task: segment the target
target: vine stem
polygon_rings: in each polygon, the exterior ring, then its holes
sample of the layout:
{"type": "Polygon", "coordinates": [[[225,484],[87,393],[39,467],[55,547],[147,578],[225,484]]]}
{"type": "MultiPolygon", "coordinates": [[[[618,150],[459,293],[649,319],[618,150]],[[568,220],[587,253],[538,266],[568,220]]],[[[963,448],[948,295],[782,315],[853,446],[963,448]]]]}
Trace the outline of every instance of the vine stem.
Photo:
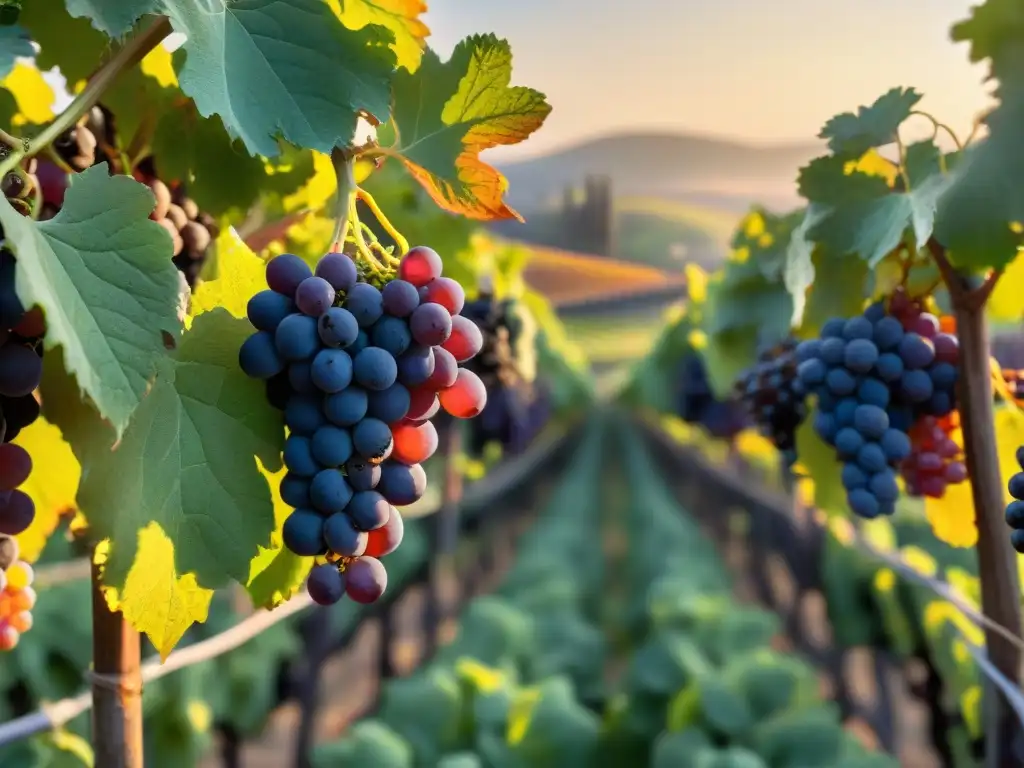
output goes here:
{"type": "MultiPolygon", "coordinates": [[[[1015,554],[1011,547],[1004,519],[1004,494],[994,422],[992,371],[985,303],[1001,273],[995,270],[980,288],[972,290],[951,264],[942,246],[932,241],[929,246],[949,290],[955,314],[960,352],[960,373],[958,397],[964,443],[965,462],[971,479],[972,497],[978,534],[977,552],[982,612],[1016,638],[1021,638],[1020,584],[1015,554]]],[[[1014,765],[1013,743],[1018,728],[1014,712],[1000,691],[990,686],[986,693],[988,709],[986,743],[986,766],[1014,765]]],[[[1021,681],[1021,654],[1019,647],[1001,633],[985,627],[987,655],[998,670],[1018,688],[1021,681]]]]}
{"type": "Polygon", "coordinates": [[[385,215],[371,194],[360,187],[357,191],[357,196],[370,210],[381,226],[394,241],[400,253],[404,254],[408,252],[409,248],[409,244],[405,237],[396,229],[385,215]]]}
{"type": "Polygon", "coordinates": [[[101,97],[123,70],[135,65],[173,31],[167,16],[159,16],[152,23],[135,35],[96,71],[84,88],[61,114],[56,117],[41,133],[7,155],[0,163],[0,178],[19,165],[25,158],[34,156],[50,146],[54,140],[74,125],[101,97]]]}
{"type": "Polygon", "coordinates": [[[336,147],[331,154],[332,164],[335,170],[337,182],[337,192],[334,207],[335,226],[332,235],[331,250],[335,252],[342,252],[349,226],[352,208],[356,192],[356,184],[354,176],[354,157],[350,151],[341,147],[336,147]]]}

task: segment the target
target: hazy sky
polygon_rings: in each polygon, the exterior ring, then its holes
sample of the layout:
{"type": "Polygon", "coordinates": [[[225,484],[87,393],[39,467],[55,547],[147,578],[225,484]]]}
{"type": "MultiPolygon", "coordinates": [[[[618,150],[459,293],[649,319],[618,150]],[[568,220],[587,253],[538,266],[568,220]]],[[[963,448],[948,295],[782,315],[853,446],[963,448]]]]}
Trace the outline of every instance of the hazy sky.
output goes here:
{"type": "MultiPolygon", "coordinates": [[[[511,154],[533,154],[595,134],[636,128],[679,130],[766,142],[813,138],[828,117],[871,101],[895,85],[912,86],[926,94],[921,106],[966,134],[976,113],[989,103],[984,67],[969,65],[966,45],[951,43],[948,28],[982,0],[860,0],[854,3],[831,0],[617,0],[428,0],[432,46],[446,59],[454,44],[469,33],[492,31],[511,42],[514,55],[513,84],[529,85],[546,93],[555,109],[542,130],[511,154]]],[[[487,158],[496,159],[510,152],[496,149],[487,158]]]]}

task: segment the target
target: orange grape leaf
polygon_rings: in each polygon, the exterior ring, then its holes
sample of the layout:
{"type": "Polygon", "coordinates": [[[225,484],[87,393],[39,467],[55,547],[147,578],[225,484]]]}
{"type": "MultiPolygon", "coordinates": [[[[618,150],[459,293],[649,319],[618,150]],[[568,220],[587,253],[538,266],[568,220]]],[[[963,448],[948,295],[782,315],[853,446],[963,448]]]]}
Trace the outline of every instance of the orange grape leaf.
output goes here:
{"type": "Polygon", "coordinates": [[[382,25],[394,35],[394,41],[390,46],[396,55],[397,65],[414,72],[420,64],[425,46],[425,39],[431,32],[419,16],[427,11],[427,4],[421,0],[327,0],[344,26],[353,31],[357,31],[370,24],[382,25]]]}
{"type": "Polygon", "coordinates": [[[420,68],[414,73],[399,69],[393,80],[393,130],[398,141],[385,152],[399,159],[437,204],[445,210],[479,220],[523,218],[502,200],[508,185],[505,177],[478,157],[482,150],[521,142],[540,127],[552,109],[541,92],[525,87],[511,87],[512,56],[509,44],[493,35],[473,35],[459,43],[446,63],[431,50],[426,50],[420,68]]]}
{"type": "Polygon", "coordinates": [[[21,558],[29,562],[34,562],[42,551],[48,538],[58,526],[62,516],[72,514],[76,509],[75,499],[82,471],[70,447],[64,440],[59,429],[41,418],[20,432],[13,442],[27,450],[32,457],[35,469],[21,488],[35,503],[36,515],[29,528],[17,536],[21,558]]]}

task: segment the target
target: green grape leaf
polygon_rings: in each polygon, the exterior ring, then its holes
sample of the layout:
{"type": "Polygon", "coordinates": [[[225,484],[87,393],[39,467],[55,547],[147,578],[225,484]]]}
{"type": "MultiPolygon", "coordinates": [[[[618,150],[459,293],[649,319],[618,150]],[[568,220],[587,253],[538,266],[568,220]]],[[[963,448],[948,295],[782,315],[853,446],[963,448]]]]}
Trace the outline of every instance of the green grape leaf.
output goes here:
{"type": "Polygon", "coordinates": [[[379,121],[387,120],[390,110],[390,83],[396,57],[388,47],[394,36],[382,27],[369,25],[357,31],[347,29],[323,0],[251,0],[223,5],[213,14],[204,0],[167,0],[165,9],[175,31],[186,35],[186,60],[179,74],[180,85],[203,116],[220,115],[230,135],[241,139],[250,153],[273,157],[279,154],[277,135],[300,147],[328,153],[337,145],[352,141],[359,113],[365,112],[379,121]]]}
{"type": "Polygon", "coordinates": [[[266,401],[262,384],[245,376],[238,367],[237,350],[252,329],[245,320],[232,318],[226,310],[215,310],[196,317],[174,356],[163,361],[153,387],[135,414],[121,442],[113,450],[91,449],[82,456],[83,476],[77,500],[96,538],[110,538],[110,553],[104,569],[104,584],[121,589],[139,551],[139,530],[155,524],[172,543],[175,574],[192,574],[200,587],[215,588],[232,579],[244,584],[250,576],[250,563],[259,547],[268,545],[275,523],[271,494],[254,458],[271,471],[280,470],[283,433],[281,418],[266,401]]]}
{"type": "Polygon", "coordinates": [[[48,351],[61,346],[67,369],[120,437],[143,397],[157,365],[165,353],[164,334],[174,338],[181,334],[178,313],[179,278],[170,260],[171,240],[165,229],[147,218],[155,205],[151,191],[127,176],[110,176],[104,163],[74,176],[61,210],[53,220],[37,223],[18,214],[5,199],[0,202],[0,217],[9,247],[17,254],[16,290],[25,307],[42,306],[48,326],[43,344],[48,351]]]}
{"type": "Polygon", "coordinates": [[[502,200],[508,180],[478,157],[481,152],[494,146],[518,144],[539,128],[552,110],[543,94],[530,88],[510,86],[513,60],[509,44],[493,35],[473,35],[459,43],[446,63],[428,49],[415,73],[399,69],[394,78],[394,122],[399,143],[388,151],[398,158],[441,208],[478,220],[522,218],[502,200]]]}
{"type": "Polygon", "coordinates": [[[28,32],[17,24],[9,26],[0,26],[0,78],[4,78],[11,72],[18,57],[34,58],[35,50],[31,44],[31,38],[28,32]]]}
{"type": "Polygon", "coordinates": [[[42,71],[58,67],[70,86],[80,80],[87,79],[95,70],[97,65],[109,50],[110,42],[107,36],[93,27],[87,18],[75,18],[67,13],[61,0],[33,0],[24,4],[18,21],[28,32],[41,49],[36,58],[36,64],[42,71]],[[74,44],[67,44],[72,39],[74,44]]]}
{"type": "Polygon", "coordinates": [[[66,0],[67,13],[76,18],[88,18],[94,28],[113,38],[117,38],[126,34],[142,16],[159,12],[162,4],[159,0],[66,0]]]}
{"type": "Polygon", "coordinates": [[[806,470],[814,485],[814,505],[827,513],[841,512],[847,509],[846,495],[841,477],[841,465],[834,450],[825,444],[814,429],[813,418],[808,417],[796,431],[797,454],[800,462],[806,470]]]}
{"type": "Polygon", "coordinates": [[[870,149],[880,147],[896,141],[898,126],[910,116],[912,110],[923,96],[912,88],[896,87],[884,94],[868,107],[860,107],[856,114],[848,111],[829,120],[819,134],[819,138],[827,139],[829,148],[833,153],[848,157],[861,155],[870,149]]]}
{"type": "Polygon", "coordinates": [[[883,177],[856,170],[847,173],[848,159],[832,156],[823,156],[813,160],[806,166],[800,169],[798,176],[798,193],[810,202],[832,207],[843,205],[870,201],[890,193],[890,187],[883,177]]]}

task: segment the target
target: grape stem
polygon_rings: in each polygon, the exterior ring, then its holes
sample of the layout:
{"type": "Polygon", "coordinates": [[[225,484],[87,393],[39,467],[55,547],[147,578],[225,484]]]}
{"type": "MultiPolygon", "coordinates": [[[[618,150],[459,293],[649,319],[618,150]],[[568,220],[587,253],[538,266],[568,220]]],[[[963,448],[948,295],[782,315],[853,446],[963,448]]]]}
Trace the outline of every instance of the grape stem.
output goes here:
{"type": "Polygon", "coordinates": [[[354,155],[351,150],[343,147],[336,147],[331,154],[332,165],[335,171],[337,183],[337,190],[334,210],[335,226],[332,235],[331,251],[342,252],[349,227],[356,187],[354,176],[354,155]]]}
{"type": "Polygon", "coordinates": [[[99,68],[69,106],[35,137],[24,143],[6,156],[0,163],[0,179],[27,158],[37,155],[77,122],[87,111],[93,107],[122,71],[135,65],[173,31],[167,16],[160,16],[126,42],[99,68]]]}
{"type": "Polygon", "coordinates": [[[394,227],[376,202],[371,194],[362,188],[357,188],[357,198],[365,204],[370,210],[381,226],[395,242],[400,253],[404,254],[408,252],[409,248],[409,243],[399,231],[394,227]]]}

